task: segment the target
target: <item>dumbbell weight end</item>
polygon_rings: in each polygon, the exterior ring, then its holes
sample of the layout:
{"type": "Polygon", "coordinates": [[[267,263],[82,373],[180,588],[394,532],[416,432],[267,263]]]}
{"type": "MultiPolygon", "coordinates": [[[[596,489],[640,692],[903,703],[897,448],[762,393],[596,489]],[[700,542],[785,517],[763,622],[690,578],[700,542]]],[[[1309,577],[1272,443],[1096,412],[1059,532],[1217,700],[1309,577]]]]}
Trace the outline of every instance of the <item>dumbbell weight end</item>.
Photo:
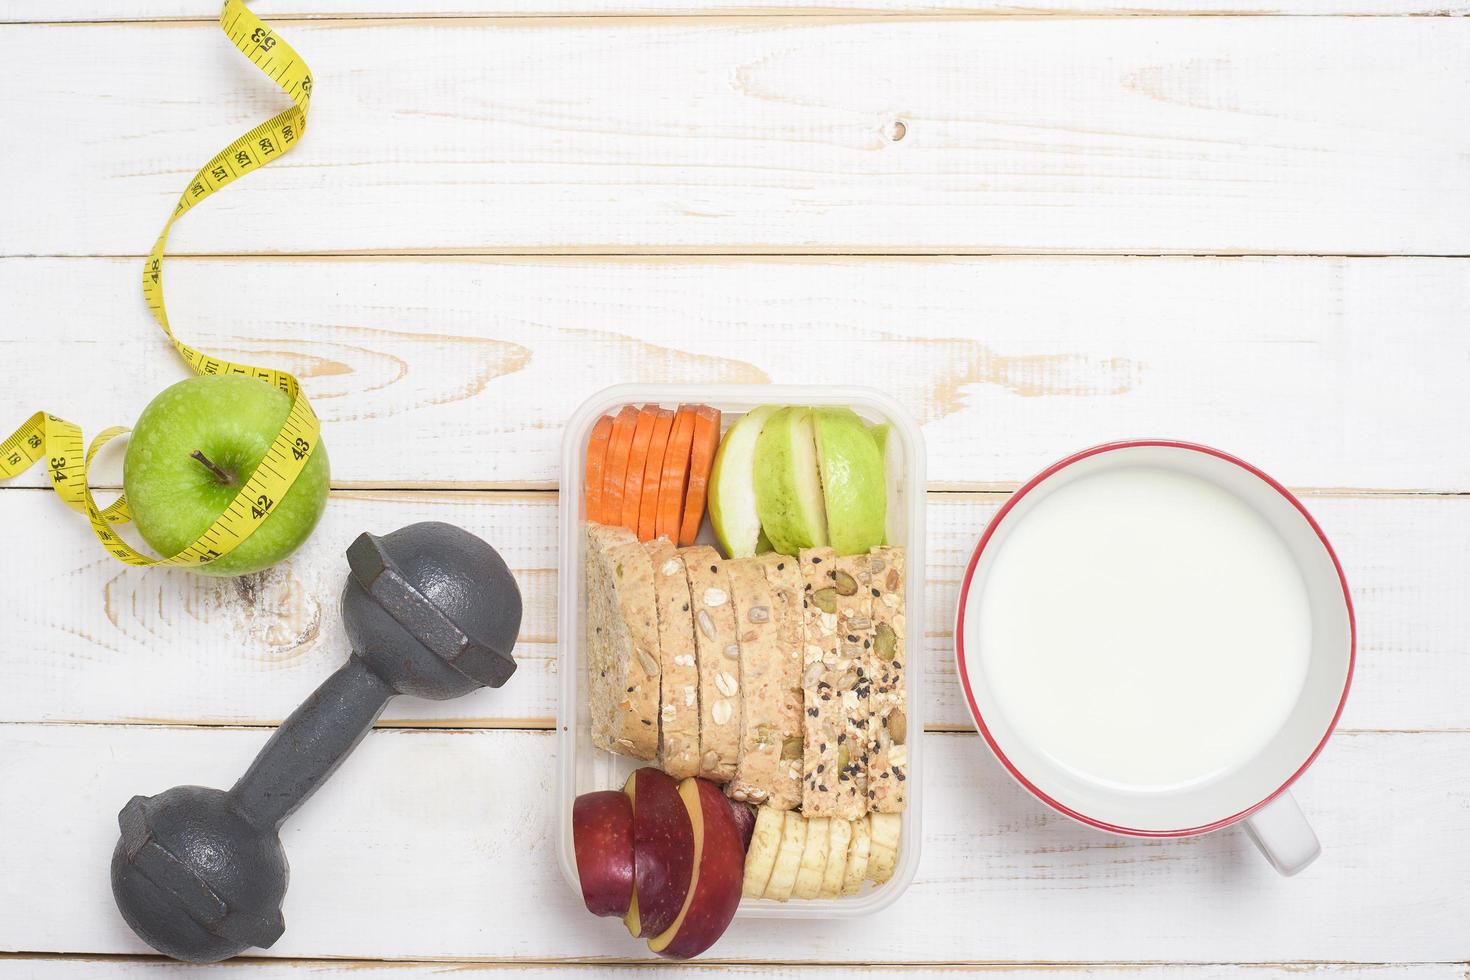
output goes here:
{"type": "Polygon", "coordinates": [[[285,929],[280,909],[290,872],[278,834],[279,825],[319,788],[363,738],[396,691],[355,654],[292,713],[260,751],[245,774],[229,792],[197,786],[180,786],[153,797],[135,796],[119,813],[120,838],[112,860],[113,889],[126,922],[154,948],[174,958],[194,962],[212,962],[232,956],[252,946],[269,948],[285,929]]]}
{"type": "Polygon", "coordinates": [[[362,534],[347,551],[350,574],[342,598],[343,625],[355,653],[274,734],[231,791],[181,785],[152,797],[136,796],[119,813],[120,838],[111,863],[113,894],[126,923],[155,950],[177,959],[200,963],[222,960],[253,946],[270,947],[285,930],[280,905],[286,890],[289,869],[278,834],[279,825],[325,781],[364,737],[391,697],[398,693],[441,700],[504,684],[516,669],[513,654],[522,612],[520,592],[503,560],[489,544],[458,527],[427,521],[382,536],[362,534]]]}

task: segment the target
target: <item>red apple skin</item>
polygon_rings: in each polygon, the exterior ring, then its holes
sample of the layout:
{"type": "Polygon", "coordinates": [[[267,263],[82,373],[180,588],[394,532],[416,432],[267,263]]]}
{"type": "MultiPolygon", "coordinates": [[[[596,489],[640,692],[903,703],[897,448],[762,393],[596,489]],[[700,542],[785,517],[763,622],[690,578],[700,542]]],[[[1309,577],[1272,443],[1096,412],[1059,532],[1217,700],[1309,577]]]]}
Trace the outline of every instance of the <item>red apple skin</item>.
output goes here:
{"type": "Polygon", "coordinates": [[[750,804],[734,800],[729,800],[730,805],[735,823],[740,833],[743,850],[748,851],[753,834],[756,818],[756,810],[750,804]]]}
{"type": "Polygon", "coordinates": [[[659,955],[674,959],[687,959],[698,955],[709,948],[721,937],[733,918],[741,899],[745,854],[740,831],[728,802],[717,784],[701,779],[693,779],[698,787],[703,819],[703,842],[698,879],[688,909],[677,933],[659,955]]]}
{"type": "Polygon", "coordinates": [[[657,936],[671,925],[683,906],[693,874],[694,850],[694,832],[688,811],[678,792],[678,782],[656,768],[646,767],[636,771],[633,801],[633,849],[635,868],[635,884],[640,921],[640,937],[657,936]]]}
{"type": "Polygon", "coordinates": [[[585,905],[593,915],[623,917],[631,904],[635,878],[633,804],[621,790],[585,793],[575,799],[572,818],[574,847],[579,878],[585,905]]]}

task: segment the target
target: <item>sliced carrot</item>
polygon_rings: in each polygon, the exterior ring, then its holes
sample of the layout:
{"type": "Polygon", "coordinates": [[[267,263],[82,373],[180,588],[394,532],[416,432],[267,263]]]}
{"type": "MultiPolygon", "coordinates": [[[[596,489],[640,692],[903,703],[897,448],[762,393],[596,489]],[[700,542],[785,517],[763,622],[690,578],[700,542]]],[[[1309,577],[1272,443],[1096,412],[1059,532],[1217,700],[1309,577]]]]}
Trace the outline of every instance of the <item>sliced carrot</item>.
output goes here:
{"type": "Polygon", "coordinates": [[[680,407],[676,412],[662,467],[656,522],[656,536],[677,540],[679,533],[687,485],[687,475],[694,428],[694,414],[692,408],[680,407]]]}
{"type": "Polygon", "coordinates": [[[601,416],[594,425],[587,446],[584,477],[586,520],[596,523],[606,523],[602,513],[604,471],[609,439],[613,426],[613,419],[609,416],[601,416]]]}
{"type": "Polygon", "coordinates": [[[704,516],[708,481],[720,439],[720,411],[706,406],[696,406],[695,419],[688,478],[688,486],[678,543],[682,546],[693,545],[704,516]]]}
{"type": "Polygon", "coordinates": [[[602,504],[603,523],[614,525],[620,522],[621,517],[630,449],[638,415],[638,409],[632,406],[625,406],[614,419],[604,469],[604,486],[602,504]]]}
{"type": "Polygon", "coordinates": [[[641,541],[649,541],[656,537],[656,522],[663,464],[672,428],[675,412],[661,408],[657,413],[646,462],[638,520],[638,535],[641,541]]]}
{"type": "Polygon", "coordinates": [[[646,406],[639,412],[630,449],[621,513],[617,522],[636,533],[643,489],[643,482],[647,457],[657,413],[657,407],[646,406]]]}

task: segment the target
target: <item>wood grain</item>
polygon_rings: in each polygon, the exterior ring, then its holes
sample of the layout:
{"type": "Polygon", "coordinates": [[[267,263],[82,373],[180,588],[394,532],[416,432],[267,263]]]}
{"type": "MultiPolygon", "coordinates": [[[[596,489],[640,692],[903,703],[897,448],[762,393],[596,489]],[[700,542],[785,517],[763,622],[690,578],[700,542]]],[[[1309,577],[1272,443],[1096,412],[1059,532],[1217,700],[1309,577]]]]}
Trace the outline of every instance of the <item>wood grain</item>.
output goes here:
{"type": "MultiPolygon", "coordinates": [[[[1181,960],[1199,962],[1342,960],[1353,962],[1464,961],[1470,950],[1462,925],[1470,911],[1470,850],[1444,845],[1470,833],[1470,795],[1462,775],[1470,761],[1470,734],[1340,734],[1296,790],[1325,845],[1322,859],[1291,881],[1278,877],[1239,831],[1174,842],[1113,839],[1046,811],[1006,778],[973,735],[929,735],[924,787],[924,843],[918,881],[878,921],[739,920],[712,953],[716,959],[832,962],[863,953],[904,962],[1181,960]]],[[[372,733],[323,790],[286,825],[283,838],[293,866],[284,937],[266,956],[534,959],[636,957],[639,949],[615,921],[592,919],[555,868],[551,732],[388,732],[372,733]]],[[[0,887],[0,905],[28,913],[0,917],[0,948],[134,953],[146,951],[119,919],[106,885],[106,866],[117,835],[115,812],[129,797],[181,783],[230,784],[268,735],[263,731],[0,725],[0,776],[23,792],[0,796],[0,820],[10,844],[0,887]]]]}
{"type": "MultiPolygon", "coordinates": [[[[550,727],[557,708],[556,565],[556,501],[553,494],[409,493],[337,493],[305,549],[280,566],[255,576],[223,582],[176,571],[127,569],[103,554],[83,522],[46,491],[0,491],[0,526],[8,529],[7,558],[25,571],[0,576],[0,606],[9,613],[6,683],[0,686],[0,722],[73,721],[161,724],[275,724],[348,655],[336,604],[346,570],[341,554],[362,529],[381,533],[417,520],[445,520],[462,525],[498,546],[519,579],[526,606],[516,677],[506,687],[443,703],[398,699],[391,703],[383,724],[482,727],[550,727]]],[[[1355,600],[1360,632],[1358,671],[1343,723],[1354,729],[1470,730],[1470,714],[1462,694],[1470,685],[1470,665],[1461,648],[1470,626],[1464,555],[1470,552],[1470,497],[1315,497],[1306,499],[1342,557],[1355,600]]],[[[997,494],[930,494],[928,516],[925,662],[926,720],[935,727],[971,727],[955,674],[951,630],[961,572],[977,537],[1004,496],[997,494]]]]}
{"type": "MultiPolygon", "coordinates": [[[[115,913],[104,872],[124,800],[181,782],[229,785],[264,741],[273,725],[347,655],[335,602],[351,537],[426,518],[456,521],[497,544],[527,598],[518,677],[505,689],[446,704],[401,703],[283,834],[294,870],[283,941],[253,960],[208,970],[265,977],[605,976],[639,953],[616,924],[591,919],[556,871],[553,733],[557,679],[555,490],[563,419],[588,395],[613,381],[869,382],[894,394],[923,424],[933,490],[1006,490],[1066,451],[1117,436],[1178,435],[1234,450],[1299,488],[1344,557],[1361,627],[1357,682],[1341,730],[1296,790],[1324,843],[1324,857],[1297,880],[1278,879],[1236,831],[1176,843],[1109,839],[1051,814],[1009,782],[974,735],[928,733],[922,868],[910,893],[877,921],[740,921],[707,961],[663,974],[809,977],[970,974],[1087,980],[1465,980],[1470,709],[1465,708],[1470,465],[1466,259],[1331,258],[1344,254],[1470,256],[1470,2],[1455,0],[255,0],[313,62],[318,94],[310,139],[291,159],[231,188],[180,224],[176,248],[209,256],[168,265],[169,307],[186,340],[298,371],[324,418],[339,491],[307,549],[271,572],[226,583],[113,564],[48,490],[0,488],[6,675],[0,687],[0,977],[131,979],[206,975],[150,956],[115,913]],[[1305,253],[1299,258],[1145,258],[1142,253],[1305,253]]],[[[97,429],[130,419],[182,370],[136,296],[140,257],[196,165],[281,104],[193,0],[8,0],[0,12],[0,47],[15,84],[2,89],[0,272],[9,419],[45,407],[97,429]]],[[[938,727],[969,727],[954,678],[949,629],[961,565],[1002,493],[930,493],[926,715],[938,727]]]]}
{"type": "Polygon", "coordinates": [[[1465,980],[1465,965],[1448,963],[1369,964],[1314,963],[1232,965],[1212,964],[881,964],[775,964],[745,965],[722,962],[584,964],[568,963],[542,964],[474,962],[419,962],[270,960],[250,957],[204,967],[151,959],[72,958],[14,957],[0,959],[0,974],[32,980],[71,980],[84,970],[88,980],[137,980],[142,977],[176,980],[180,978],[249,976],[253,980],[416,980],[449,977],[461,980],[504,977],[509,974],[529,980],[618,976],[656,976],[664,980],[691,980],[716,974],[737,978],[758,977],[770,980],[838,980],[842,978],[925,977],[977,977],[983,980],[1465,980]]]}
{"type": "MultiPolygon", "coordinates": [[[[234,186],[180,223],[170,244],[179,252],[462,251],[699,252],[1087,252],[1467,254],[1470,244],[1470,21],[1458,18],[811,18],[637,19],[302,22],[289,35],[316,74],[311,134],[289,159],[234,186]]],[[[196,168],[216,150],[269,115],[282,98],[209,24],[7,26],[9,72],[28,81],[0,92],[0,120],[26,137],[0,158],[0,184],[16,188],[0,232],[0,254],[142,254],[196,168]]]]}
{"type": "MultiPolygon", "coordinates": [[[[1464,16],[1470,8],[1463,0],[784,0],[496,0],[476,3],[465,0],[257,0],[250,6],[261,16],[276,24],[302,19],[423,18],[476,18],[514,16],[639,15],[675,15],[741,13],[804,15],[843,13],[946,14],[1102,16],[1185,15],[1301,15],[1464,16]]],[[[121,7],[103,0],[10,0],[0,11],[0,23],[121,22],[168,19],[202,21],[217,19],[192,0],[148,0],[121,7]]]]}
{"type": "MultiPolygon", "coordinates": [[[[1236,452],[1294,487],[1470,491],[1470,390],[1463,381],[1470,358],[1470,262],[1449,259],[1167,258],[1022,257],[925,259],[607,259],[548,258],[174,260],[167,270],[171,318],[182,337],[211,351],[291,369],[301,377],[321,417],[337,486],[555,487],[564,420],[592,393],[614,382],[867,383],[889,392],[923,425],[931,488],[1011,489],[1052,461],[1089,444],[1127,437],[1172,435],[1236,452]]],[[[0,294],[11,298],[11,328],[0,337],[0,359],[14,366],[4,412],[15,423],[39,407],[81,423],[88,433],[132,421],[157,391],[188,373],[148,315],[138,293],[139,259],[0,260],[0,294]]],[[[14,484],[42,486],[39,467],[14,484]]],[[[117,485],[117,468],[102,467],[102,482],[117,485]]]]}

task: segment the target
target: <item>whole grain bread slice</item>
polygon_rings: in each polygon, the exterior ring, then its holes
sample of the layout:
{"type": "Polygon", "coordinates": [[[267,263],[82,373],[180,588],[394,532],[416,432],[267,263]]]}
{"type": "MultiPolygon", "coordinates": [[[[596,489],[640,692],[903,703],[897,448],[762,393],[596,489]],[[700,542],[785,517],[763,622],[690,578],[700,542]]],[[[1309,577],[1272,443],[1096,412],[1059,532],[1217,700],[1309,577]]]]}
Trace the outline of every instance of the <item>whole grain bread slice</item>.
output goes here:
{"type": "Polygon", "coordinates": [[[681,778],[698,775],[699,766],[699,678],[690,593],[684,560],[668,537],[660,537],[644,545],[654,570],[654,586],[658,607],[658,624],[662,673],[658,764],[670,777],[681,778]]]}
{"type": "Polygon", "coordinates": [[[758,557],[775,597],[779,618],[778,637],[783,657],[778,668],[781,674],[782,698],[780,709],[782,729],[785,733],[782,754],[782,764],[785,769],[784,777],[793,797],[792,806],[799,806],[802,798],[802,763],[804,752],[804,696],[802,688],[804,633],[802,601],[803,583],[798,558],[771,552],[758,557]]]}
{"type": "Polygon", "coordinates": [[[683,550],[694,620],[699,680],[700,727],[700,753],[699,776],[724,784],[734,776],[738,760],[742,713],[739,687],[740,655],[728,577],[724,562],[712,547],[694,546],[683,550]]]}
{"type": "Polygon", "coordinates": [[[661,668],[653,569],[645,549],[628,530],[589,524],[586,536],[587,654],[592,743],[606,750],[644,760],[652,760],[657,756],[661,668]]]}
{"type": "Polygon", "coordinates": [[[759,560],[748,558],[726,562],[740,652],[740,688],[742,703],[742,723],[736,771],[726,790],[733,799],[758,803],[768,802],[777,809],[788,810],[800,803],[800,780],[789,775],[796,770],[783,758],[788,738],[797,733],[785,708],[789,694],[788,657],[781,640],[782,608],[759,560]]]}

